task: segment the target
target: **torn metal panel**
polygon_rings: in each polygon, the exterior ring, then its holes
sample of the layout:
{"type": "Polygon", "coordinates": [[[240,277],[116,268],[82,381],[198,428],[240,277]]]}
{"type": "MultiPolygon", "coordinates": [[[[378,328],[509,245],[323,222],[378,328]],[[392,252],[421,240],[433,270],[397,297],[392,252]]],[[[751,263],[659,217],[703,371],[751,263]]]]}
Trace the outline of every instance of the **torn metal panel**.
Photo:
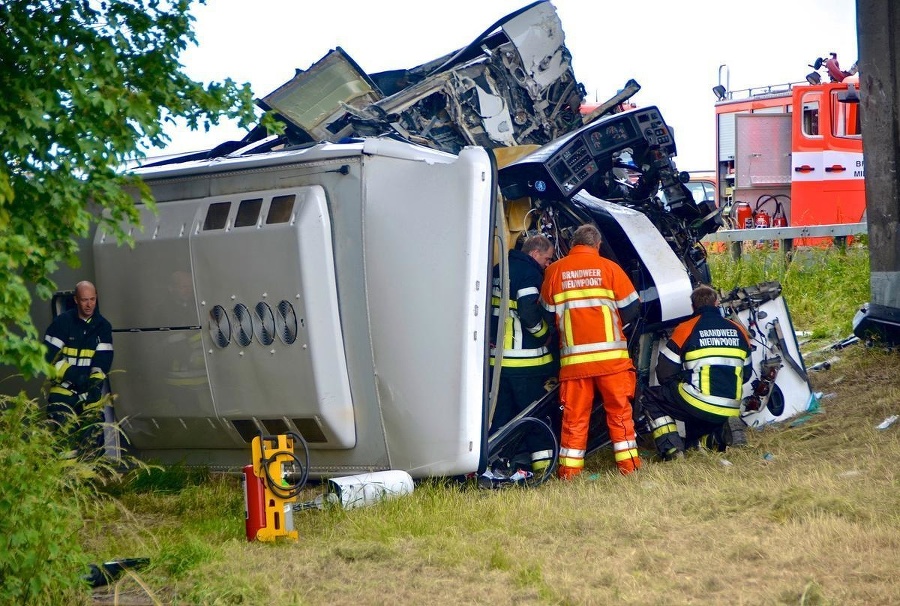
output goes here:
{"type": "Polygon", "coordinates": [[[586,125],[608,114],[616,113],[621,110],[622,105],[638,92],[641,87],[635,80],[629,79],[625,86],[621,89],[612,97],[595,108],[587,114],[583,116],[583,123],[586,125]]]}
{"type": "Polygon", "coordinates": [[[405,70],[394,70],[368,76],[339,48],[262,100],[261,106],[275,109],[301,136],[299,141],[337,141],[348,136],[376,136],[392,133],[439,150],[456,153],[469,144],[491,148],[527,144],[542,145],[582,125],[579,109],[584,97],[584,88],[575,78],[561,23],[551,2],[541,0],[498,21],[466,47],[428,63],[405,70]]]}
{"type": "Polygon", "coordinates": [[[488,135],[493,141],[506,145],[515,145],[512,135],[512,120],[506,104],[503,98],[497,95],[493,95],[476,85],[479,106],[481,111],[484,127],[488,135]]]}
{"type": "Polygon", "coordinates": [[[492,31],[457,53],[419,83],[379,101],[375,105],[386,114],[397,114],[395,125],[405,133],[423,138],[430,146],[456,153],[467,144],[491,147],[528,144],[542,145],[576,128],[581,122],[578,111],[584,96],[583,86],[575,79],[560,20],[550,2],[541,2],[498,23],[500,32],[492,31]],[[467,50],[480,47],[482,53],[473,57],[467,50]]]}
{"type": "Polygon", "coordinates": [[[569,69],[570,57],[565,46],[561,23],[552,5],[548,3],[538,5],[526,13],[512,18],[501,27],[517,50],[523,69],[521,76],[522,84],[537,97],[542,89],[548,87],[569,69]]]}
{"type": "Polygon", "coordinates": [[[274,110],[288,123],[307,135],[310,141],[335,141],[352,134],[352,128],[346,118],[351,108],[363,109],[383,96],[375,85],[342,48],[337,47],[305,71],[298,70],[295,77],[256,103],[267,110],[274,110]]]}

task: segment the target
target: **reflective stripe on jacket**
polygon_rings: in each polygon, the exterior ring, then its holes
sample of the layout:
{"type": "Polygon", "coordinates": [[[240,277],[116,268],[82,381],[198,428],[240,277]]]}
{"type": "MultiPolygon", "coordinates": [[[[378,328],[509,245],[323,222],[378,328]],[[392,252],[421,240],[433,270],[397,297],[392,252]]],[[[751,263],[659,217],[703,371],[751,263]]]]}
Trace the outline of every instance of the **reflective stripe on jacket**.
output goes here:
{"type": "MultiPolygon", "coordinates": [[[[539,302],[540,289],[543,273],[539,264],[530,256],[517,250],[510,250],[509,255],[509,312],[506,319],[504,334],[502,367],[505,375],[544,374],[555,372],[555,359],[546,345],[549,335],[549,328],[539,302]]],[[[497,324],[500,313],[501,289],[499,265],[493,268],[491,343],[491,366],[497,351],[497,324]]]]}
{"type": "Polygon", "coordinates": [[[656,371],[659,382],[663,384],[676,377],[680,379],[677,388],[678,395],[690,406],[716,416],[734,416],[738,414],[744,385],[752,374],[749,337],[742,326],[723,317],[716,306],[702,307],[698,314],[677,327],[665,345],[660,348],[656,371]]]}
{"type": "Polygon", "coordinates": [[[629,319],[637,313],[640,302],[633,285],[623,270],[613,261],[601,257],[596,249],[586,245],[579,245],[572,248],[567,256],[550,265],[546,270],[541,293],[544,308],[555,315],[560,341],[560,379],[589,377],[623,371],[633,368],[627,349],[627,341],[622,329],[624,317],[629,319]]]}
{"type": "Polygon", "coordinates": [[[105,380],[110,369],[113,358],[112,329],[110,323],[97,312],[87,321],[80,319],[75,308],[64,312],[55,318],[45,334],[46,360],[54,366],[55,374],[53,378],[60,387],[77,393],[76,385],[96,384],[105,380]]]}

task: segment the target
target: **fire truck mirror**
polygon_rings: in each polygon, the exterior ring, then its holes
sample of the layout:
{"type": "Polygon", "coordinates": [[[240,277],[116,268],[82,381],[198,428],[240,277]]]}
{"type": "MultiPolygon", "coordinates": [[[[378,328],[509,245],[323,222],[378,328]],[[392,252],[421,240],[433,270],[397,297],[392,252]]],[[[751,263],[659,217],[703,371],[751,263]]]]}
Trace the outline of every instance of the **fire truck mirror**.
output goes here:
{"type": "Polygon", "coordinates": [[[836,95],[839,103],[856,104],[860,103],[860,99],[856,89],[853,83],[848,84],[848,90],[840,92],[836,95]]]}

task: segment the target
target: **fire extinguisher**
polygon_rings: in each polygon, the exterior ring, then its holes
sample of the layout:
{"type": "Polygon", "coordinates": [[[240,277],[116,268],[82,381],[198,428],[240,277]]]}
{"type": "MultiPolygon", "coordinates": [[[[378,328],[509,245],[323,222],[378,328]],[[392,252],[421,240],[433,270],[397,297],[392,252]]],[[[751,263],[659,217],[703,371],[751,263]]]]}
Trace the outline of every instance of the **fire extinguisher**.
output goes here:
{"type": "Polygon", "coordinates": [[[256,541],[258,531],[266,526],[265,492],[262,478],[256,475],[253,464],[243,467],[242,483],[244,488],[245,508],[245,523],[247,541],[256,541]]]}
{"type": "Polygon", "coordinates": [[[770,200],[773,200],[777,207],[777,201],[772,195],[763,195],[758,198],[754,209],[753,216],[754,224],[755,228],[767,228],[771,226],[771,216],[762,206],[770,200]]]}
{"type": "Polygon", "coordinates": [[[778,200],[778,196],[776,196],[776,209],[775,214],[773,218],[773,227],[787,227],[788,224],[782,203],[778,200]]]}
{"type": "MultiPolygon", "coordinates": [[[[783,206],[776,195],[775,199],[776,205],[776,209],[772,219],[772,226],[778,228],[783,227],[787,227],[788,223],[785,214],[783,206]]],[[[780,250],[781,246],[779,240],[775,240],[772,247],[776,250],[780,250]]],[[[790,241],[788,241],[788,250],[790,247],[790,241]]]]}
{"type": "Polygon", "coordinates": [[[749,204],[742,201],[738,201],[734,203],[732,211],[734,219],[735,228],[740,229],[746,229],[753,228],[753,215],[749,204]]]}

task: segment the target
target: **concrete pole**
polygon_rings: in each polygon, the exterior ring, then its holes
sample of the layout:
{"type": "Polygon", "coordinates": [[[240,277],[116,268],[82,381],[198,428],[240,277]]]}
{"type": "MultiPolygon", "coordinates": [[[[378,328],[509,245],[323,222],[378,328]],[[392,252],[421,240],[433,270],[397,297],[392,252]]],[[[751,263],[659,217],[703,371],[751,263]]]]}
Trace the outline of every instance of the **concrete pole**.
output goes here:
{"type": "Polygon", "coordinates": [[[857,0],[857,20],[859,55],[861,125],[864,144],[865,175],[871,282],[871,303],[854,321],[854,332],[861,337],[874,331],[884,341],[900,343],[900,3],[893,0],[857,0]]]}

